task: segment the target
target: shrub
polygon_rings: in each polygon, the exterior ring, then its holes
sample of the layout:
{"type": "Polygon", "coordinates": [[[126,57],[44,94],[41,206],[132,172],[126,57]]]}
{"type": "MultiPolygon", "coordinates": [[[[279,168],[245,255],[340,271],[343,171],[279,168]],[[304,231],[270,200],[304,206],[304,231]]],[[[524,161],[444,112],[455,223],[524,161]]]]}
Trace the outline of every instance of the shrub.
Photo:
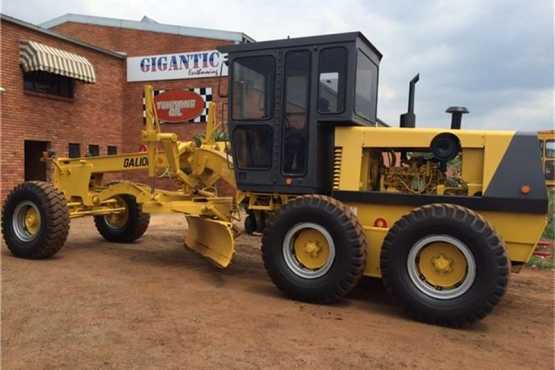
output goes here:
{"type": "Polygon", "coordinates": [[[548,222],[543,234],[543,239],[555,240],[555,189],[549,189],[548,192],[549,199],[548,214],[548,222]]]}

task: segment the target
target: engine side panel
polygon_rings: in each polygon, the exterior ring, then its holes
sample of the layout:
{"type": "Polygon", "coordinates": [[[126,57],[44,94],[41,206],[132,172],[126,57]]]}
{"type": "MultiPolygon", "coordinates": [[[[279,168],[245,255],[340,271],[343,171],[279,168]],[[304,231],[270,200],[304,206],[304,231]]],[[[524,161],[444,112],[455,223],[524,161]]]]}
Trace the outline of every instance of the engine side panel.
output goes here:
{"type": "MultiPolygon", "coordinates": [[[[546,225],[546,219],[544,214],[520,213],[516,217],[513,213],[489,211],[478,211],[485,218],[502,237],[507,248],[508,256],[513,263],[526,263],[531,256],[538,240],[546,225]]],[[[361,202],[345,202],[357,215],[361,223],[368,242],[368,254],[367,263],[364,274],[373,277],[381,277],[380,266],[380,254],[383,241],[389,230],[397,220],[415,208],[408,205],[396,205],[361,202]],[[386,221],[387,227],[376,227],[378,218],[386,221]]]]}
{"type": "Polygon", "coordinates": [[[501,161],[498,165],[489,184],[484,193],[485,197],[509,198],[524,199],[522,198],[545,200],[547,195],[539,152],[535,149],[540,148],[537,134],[517,132],[513,137],[501,161]],[[527,194],[523,195],[520,188],[524,185],[529,186],[530,190],[527,194]]]}

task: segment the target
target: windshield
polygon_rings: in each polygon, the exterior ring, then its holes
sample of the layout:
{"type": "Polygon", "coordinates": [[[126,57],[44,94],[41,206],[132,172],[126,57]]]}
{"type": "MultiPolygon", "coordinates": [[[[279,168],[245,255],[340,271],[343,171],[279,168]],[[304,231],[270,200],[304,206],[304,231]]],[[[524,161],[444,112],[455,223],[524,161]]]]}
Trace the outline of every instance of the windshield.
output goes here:
{"type": "Polygon", "coordinates": [[[232,84],[233,89],[232,96],[232,118],[235,120],[245,120],[268,119],[271,115],[271,108],[274,74],[274,58],[270,56],[258,56],[254,57],[241,58],[234,61],[233,69],[232,84]]]}

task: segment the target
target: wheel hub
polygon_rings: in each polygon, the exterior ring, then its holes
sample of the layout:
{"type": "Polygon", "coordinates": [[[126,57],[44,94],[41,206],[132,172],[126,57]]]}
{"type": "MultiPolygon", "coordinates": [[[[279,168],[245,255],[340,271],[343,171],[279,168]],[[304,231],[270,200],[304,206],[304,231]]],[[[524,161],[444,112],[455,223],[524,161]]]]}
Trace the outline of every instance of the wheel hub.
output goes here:
{"type": "Polygon", "coordinates": [[[321,248],[318,244],[318,242],[315,242],[311,241],[307,243],[306,244],[304,249],[307,254],[309,254],[312,258],[316,258],[319,254],[321,250],[321,248]]]}
{"type": "Polygon", "coordinates": [[[324,236],[319,231],[312,229],[304,229],[299,232],[294,243],[294,248],[295,256],[300,263],[310,269],[317,269],[324,266],[329,257],[329,246],[324,236]]]}
{"type": "Polygon", "coordinates": [[[306,278],[316,278],[325,274],[331,266],[335,257],[335,248],[332,237],[324,228],[319,225],[311,223],[303,223],[295,226],[286,234],[283,244],[283,255],[286,263],[292,272],[301,277],[306,278]]]}
{"type": "Polygon", "coordinates": [[[30,206],[26,212],[24,219],[25,226],[27,229],[31,234],[35,234],[38,230],[39,222],[39,216],[35,209],[36,208],[31,207],[30,206]]]}
{"type": "Polygon", "coordinates": [[[105,216],[105,220],[108,226],[114,229],[118,229],[123,227],[126,225],[129,216],[126,202],[122,199],[116,196],[116,207],[125,209],[117,213],[113,213],[105,216]]]}
{"type": "Polygon", "coordinates": [[[446,257],[442,254],[441,254],[433,258],[432,259],[432,264],[436,272],[445,274],[450,272],[453,270],[452,263],[453,265],[453,260],[447,257],[446,257]]]}

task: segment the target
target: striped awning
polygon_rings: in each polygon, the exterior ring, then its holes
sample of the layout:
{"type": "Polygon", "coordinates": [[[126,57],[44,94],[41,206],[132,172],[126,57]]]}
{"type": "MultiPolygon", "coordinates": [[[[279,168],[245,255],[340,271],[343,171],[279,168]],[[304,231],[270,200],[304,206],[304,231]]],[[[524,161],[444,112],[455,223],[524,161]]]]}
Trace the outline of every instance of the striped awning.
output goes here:
{"type": "Polygon", "coordinates": [[[20,62],[25,72],[38,71],[44,71],[80,80],[89,83],[96,83],[96,78],[94,68],[92,64],[84,57],[59,49],[55,48],[33,41],[22,41],[20,44],[20,62]]]}

